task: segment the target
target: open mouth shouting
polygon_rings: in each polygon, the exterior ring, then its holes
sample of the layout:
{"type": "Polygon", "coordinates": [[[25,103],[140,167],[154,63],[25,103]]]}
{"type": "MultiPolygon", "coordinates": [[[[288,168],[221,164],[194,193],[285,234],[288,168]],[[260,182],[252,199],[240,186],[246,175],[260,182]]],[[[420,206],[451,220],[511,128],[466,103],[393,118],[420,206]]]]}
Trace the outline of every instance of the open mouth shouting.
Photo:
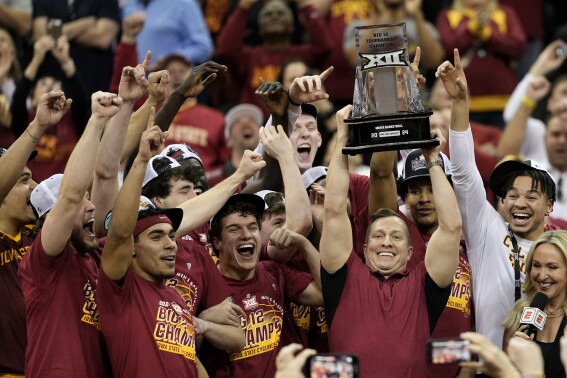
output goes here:
{"type": "Polygon", "coordinates": [[[246,258],[252,258],[254,254],[254,245],[251,243],[246,243],[238,246],[237,249],[239,256],[246,258]]]}
{"type": "Polygon", "coordinates": [[[94,230],[94,223],[95,221],[93,217],[83,224],[83,230],[85,235],[92,238],[96,237],[94,230]]]}
{"type": "Polygon", "coordinates": [[[299,158],[303,160],[307,160],[309,158],[311,150],[312,149],[310,144],[306,143],[303,143],[298,146],[297,151],[299,158]]]}

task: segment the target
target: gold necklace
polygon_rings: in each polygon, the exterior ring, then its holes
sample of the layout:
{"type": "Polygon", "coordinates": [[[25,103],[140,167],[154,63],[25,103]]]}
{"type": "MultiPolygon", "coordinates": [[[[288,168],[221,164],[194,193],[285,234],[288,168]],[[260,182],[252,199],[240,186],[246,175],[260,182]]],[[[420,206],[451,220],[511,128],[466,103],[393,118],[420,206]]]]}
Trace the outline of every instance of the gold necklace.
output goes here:
{"type": "Polygon", "coordinates": [[[562,316],[565,314],[564,310],[562,306],[561,306],[556,309],[552,311],[548,312],[543,311],[546,313],[548,319],[559,318],[557,317],[562,316]]]}

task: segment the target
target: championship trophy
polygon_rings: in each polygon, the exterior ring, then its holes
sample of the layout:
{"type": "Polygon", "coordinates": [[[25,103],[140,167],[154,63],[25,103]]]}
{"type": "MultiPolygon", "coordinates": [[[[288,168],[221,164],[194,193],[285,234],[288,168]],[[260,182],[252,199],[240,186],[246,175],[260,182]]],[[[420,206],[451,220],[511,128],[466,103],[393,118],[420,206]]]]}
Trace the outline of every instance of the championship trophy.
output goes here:
{"type": "Polygon", "coordinates": [[[347,146],[342,150],[343,154],[354,155],[369,152],[420,148],[438,145],[438,141],[430,136],[429,116],[433,113],[428,109],[423,108],[416,82],[411,70],[407,48],[406,23],[371,26],[357,27],[355,32],[358,57],[353,104],[352,117],[345,120],[349,127],[349,136],[347,146]]]}

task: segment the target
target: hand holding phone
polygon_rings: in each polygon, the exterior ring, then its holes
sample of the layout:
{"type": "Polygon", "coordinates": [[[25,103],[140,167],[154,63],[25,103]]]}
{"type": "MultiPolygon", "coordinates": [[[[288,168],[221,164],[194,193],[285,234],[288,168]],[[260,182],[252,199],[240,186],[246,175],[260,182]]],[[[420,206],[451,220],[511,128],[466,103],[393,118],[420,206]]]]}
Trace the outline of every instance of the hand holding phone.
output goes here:
{"type": "Polygon", "coordinates": [[[58,19],[49,19],[46,26],[46,33],[51,36],[54,40],[56,42],[62,34],[62,20],[58,19]]]}
{"type": "Polygon", "coordinates": [[[344,354],[317,354],[310,357],[307,361],[305,367],[305,376],[312,378],[359,378],[359,362],[357,356],[344,354]]]}
{"type": "Polygon", "coordinates": [[[428,358],[428,362],[432,364],[457,364],[461,362],[475,360],[474,355],[468,348],[470,342],[461,338],[439,338],[437,339],[429,339],[427,342],[428,358]]]}

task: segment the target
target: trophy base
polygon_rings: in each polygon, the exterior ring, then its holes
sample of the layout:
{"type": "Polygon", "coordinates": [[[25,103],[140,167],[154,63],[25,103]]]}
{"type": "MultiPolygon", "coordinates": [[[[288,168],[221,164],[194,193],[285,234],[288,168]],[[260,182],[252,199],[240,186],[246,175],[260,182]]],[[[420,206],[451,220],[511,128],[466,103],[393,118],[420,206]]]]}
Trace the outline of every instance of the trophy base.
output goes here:
{"type": "Polygon", "coordinates": [[[430,132],[429,117],[432,113],[429,109],[423,112],[407,113],[401,113],[392,115],[378,116],[372,116],[346,119],[345,121],[349,126],[349,137],[347,145],[343,148],[342,153],[351,155],[372,152],[411,149],[425,147],[431,147],[439,144],[438,140],[431,138],[430,132]]]}

